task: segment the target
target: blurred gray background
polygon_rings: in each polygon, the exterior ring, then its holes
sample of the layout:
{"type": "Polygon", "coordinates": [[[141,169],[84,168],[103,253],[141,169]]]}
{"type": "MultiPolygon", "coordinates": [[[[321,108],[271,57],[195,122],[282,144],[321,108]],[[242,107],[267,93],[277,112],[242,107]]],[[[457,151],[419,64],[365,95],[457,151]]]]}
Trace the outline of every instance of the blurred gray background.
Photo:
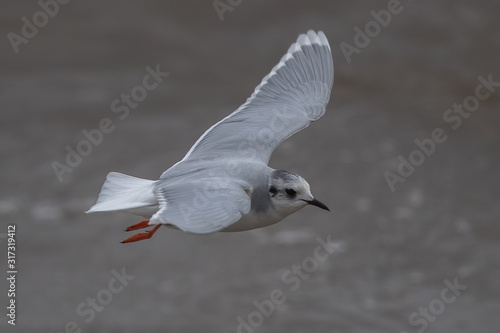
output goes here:
{"type": "MultiPolygon", "coordinates": [[[[10,31],[20,35],[25,15],[30,21],[41,8],[36,1],[7,1],[0,5],[1,55],[0,98],[1,112],[0,151],[2,159],[0,203],[1,253],[5,253],[7,224],[17,223],[17,326],[7,325],[3,309],[0,330],[6,332],[79,332],[309,332],[499,332],[500,290],[499,91],[495,90],[455,131],[442,118],[446,110],[475,92],[479,75],[500,81],[498,62],[500,52],[499,3],[495,1],[401,1],[402,11],[348,62],[339,45],[344,42],[354,45],[355,27],[363,28],[373,18],[369,11],[386,9],[389,1],[234,1],[222,22],[211,1],[72,1],[59,7],[59,12],[15,53],[7,36],[10,31]],[[241,105],[299,35],[309,29],[324,30],[334,51],[335,85],[325,117],[278,147],[269,165],[298,172],[308,180],[316,196],[332,208],[331,214],[309,206],[277,225],[256,231],[198,236],[162,228],[149,240],[127,245],[118,243],[129,235],[121,231],[141,219],[127,214],[83,214],[94,202],[107,173],[113,170],[153,180],[182,157],[206,129],[241,105]],[[413,141],[428,138],[433,129],[442,127],[448,138],[392,193],[383,175],[387,171],[397,172],[398,156],[408,157],[416,147],[413,141]],[[60,183],[51,163],[64,163],[67,145],[74,148],[85,138],[81,131],[97,128],[102,118],[110,118],[116,127],[60,183]],[[122,120],[111,109],[111,102],[141,83],[147,66],[156,67],[171,74],[122,120]],[[317,236],[335,241],[335,252],[292,291],[281,275],[314,254],[317,236]],[[287,300],[256,327],[237,327],[257,310],[253,302],[264,302],[275,288],[283,291],[287,300]],[[108,292],[114,271],[123,270],[134,278],[117,294],[108,292]],[[442,291],[454,280],[467,287],[449,304],[442,303],[442,291]],[[109,302],[92,315],[77,314],[77,309],[89,311],[88,297],[109,302]],[[419,312],[431,307],[428,317],[419,312]]],[[[0,279],[2,309],[7,303],[6,279],[0,279]]],[[[2,255],[0,267],[6,272],[6,255],[2,255]]]]}

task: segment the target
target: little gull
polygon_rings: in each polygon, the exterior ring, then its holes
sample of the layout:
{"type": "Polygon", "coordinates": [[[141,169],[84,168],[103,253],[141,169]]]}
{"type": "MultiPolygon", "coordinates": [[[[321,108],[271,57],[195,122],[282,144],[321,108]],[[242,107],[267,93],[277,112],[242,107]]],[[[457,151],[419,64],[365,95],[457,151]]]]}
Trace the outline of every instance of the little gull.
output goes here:
{"type": "Polygon", "coordinates": [[[278,63],[256,88],[250,98],[235,111],[208,129],[194,144],[183,159],[164,172],[158,180],[147,180],[113,172],[109,173],[96,202],[86,213],[110,211],[125,211],[148,219],[128,227],[128,231],[154,226],[151,230],[127,238],[123,243],[128,243],[150,238],[163,225],[193,233],[202,234],[224,231],[242,231],[268,226],[276,223],[307,205],[313,205],[329,211],[327,206],[315,198],[311,193],[309,184],[300,176],[294,173],[270,168],[268,162],[273,151],[282,142],[295,133],[305,128],[324,114],[333,84],[334,69],[330,46],[323,32],[311,31],[299,36],[278,63]]]}

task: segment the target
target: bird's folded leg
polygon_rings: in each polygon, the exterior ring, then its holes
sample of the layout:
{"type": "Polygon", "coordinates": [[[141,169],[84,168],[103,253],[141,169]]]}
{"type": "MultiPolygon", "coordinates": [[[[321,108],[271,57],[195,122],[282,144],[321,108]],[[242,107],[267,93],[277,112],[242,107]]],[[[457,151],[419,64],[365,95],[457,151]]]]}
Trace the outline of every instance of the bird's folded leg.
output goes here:
{"type": "Polygon", "coordinates": [[[147,228],[149,225],[149,220],[147,220],[135,224],[126,228],[124,231],[131,231],[140,229],[145,228],[147,228]]]}
{"type": "Polygon", "coordinates": [[[161,224],[157,224],[152,230],[146,231],[147,232],[137,234],[130,237],[121,242],[122,243],[129,243],[147,239],[151,238],[156,231],[160,228],[161,224]]]}

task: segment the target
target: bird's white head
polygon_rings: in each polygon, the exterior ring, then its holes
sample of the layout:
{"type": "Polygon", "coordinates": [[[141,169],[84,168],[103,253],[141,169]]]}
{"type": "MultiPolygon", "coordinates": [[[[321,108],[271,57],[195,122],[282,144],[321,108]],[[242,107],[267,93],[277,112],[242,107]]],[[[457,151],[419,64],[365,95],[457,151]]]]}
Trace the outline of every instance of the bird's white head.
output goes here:
{"type": "Polygon", "coordinates": [[[269,194],[274,208],[280,213],[284,215],[289,215],[308,205],[313,205],[329,211],[328,207],[315,198],[311,193],[309,185],[306,180],[297,174],[281,170],[273,171],[269,180],[269,194]]]}

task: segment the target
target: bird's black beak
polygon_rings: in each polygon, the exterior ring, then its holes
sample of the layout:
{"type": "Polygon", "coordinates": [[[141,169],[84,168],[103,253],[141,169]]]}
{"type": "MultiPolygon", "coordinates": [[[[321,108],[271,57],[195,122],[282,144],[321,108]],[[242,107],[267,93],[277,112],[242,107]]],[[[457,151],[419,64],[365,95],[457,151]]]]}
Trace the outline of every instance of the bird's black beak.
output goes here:
{"type": "Polygon", "coordinates": [[[320,208],[325,210],[330,211],[330,209],[324,204],[318,200],[314,198],[313,200],[304,200],[305,202],[309,204],[320,208]]]}

